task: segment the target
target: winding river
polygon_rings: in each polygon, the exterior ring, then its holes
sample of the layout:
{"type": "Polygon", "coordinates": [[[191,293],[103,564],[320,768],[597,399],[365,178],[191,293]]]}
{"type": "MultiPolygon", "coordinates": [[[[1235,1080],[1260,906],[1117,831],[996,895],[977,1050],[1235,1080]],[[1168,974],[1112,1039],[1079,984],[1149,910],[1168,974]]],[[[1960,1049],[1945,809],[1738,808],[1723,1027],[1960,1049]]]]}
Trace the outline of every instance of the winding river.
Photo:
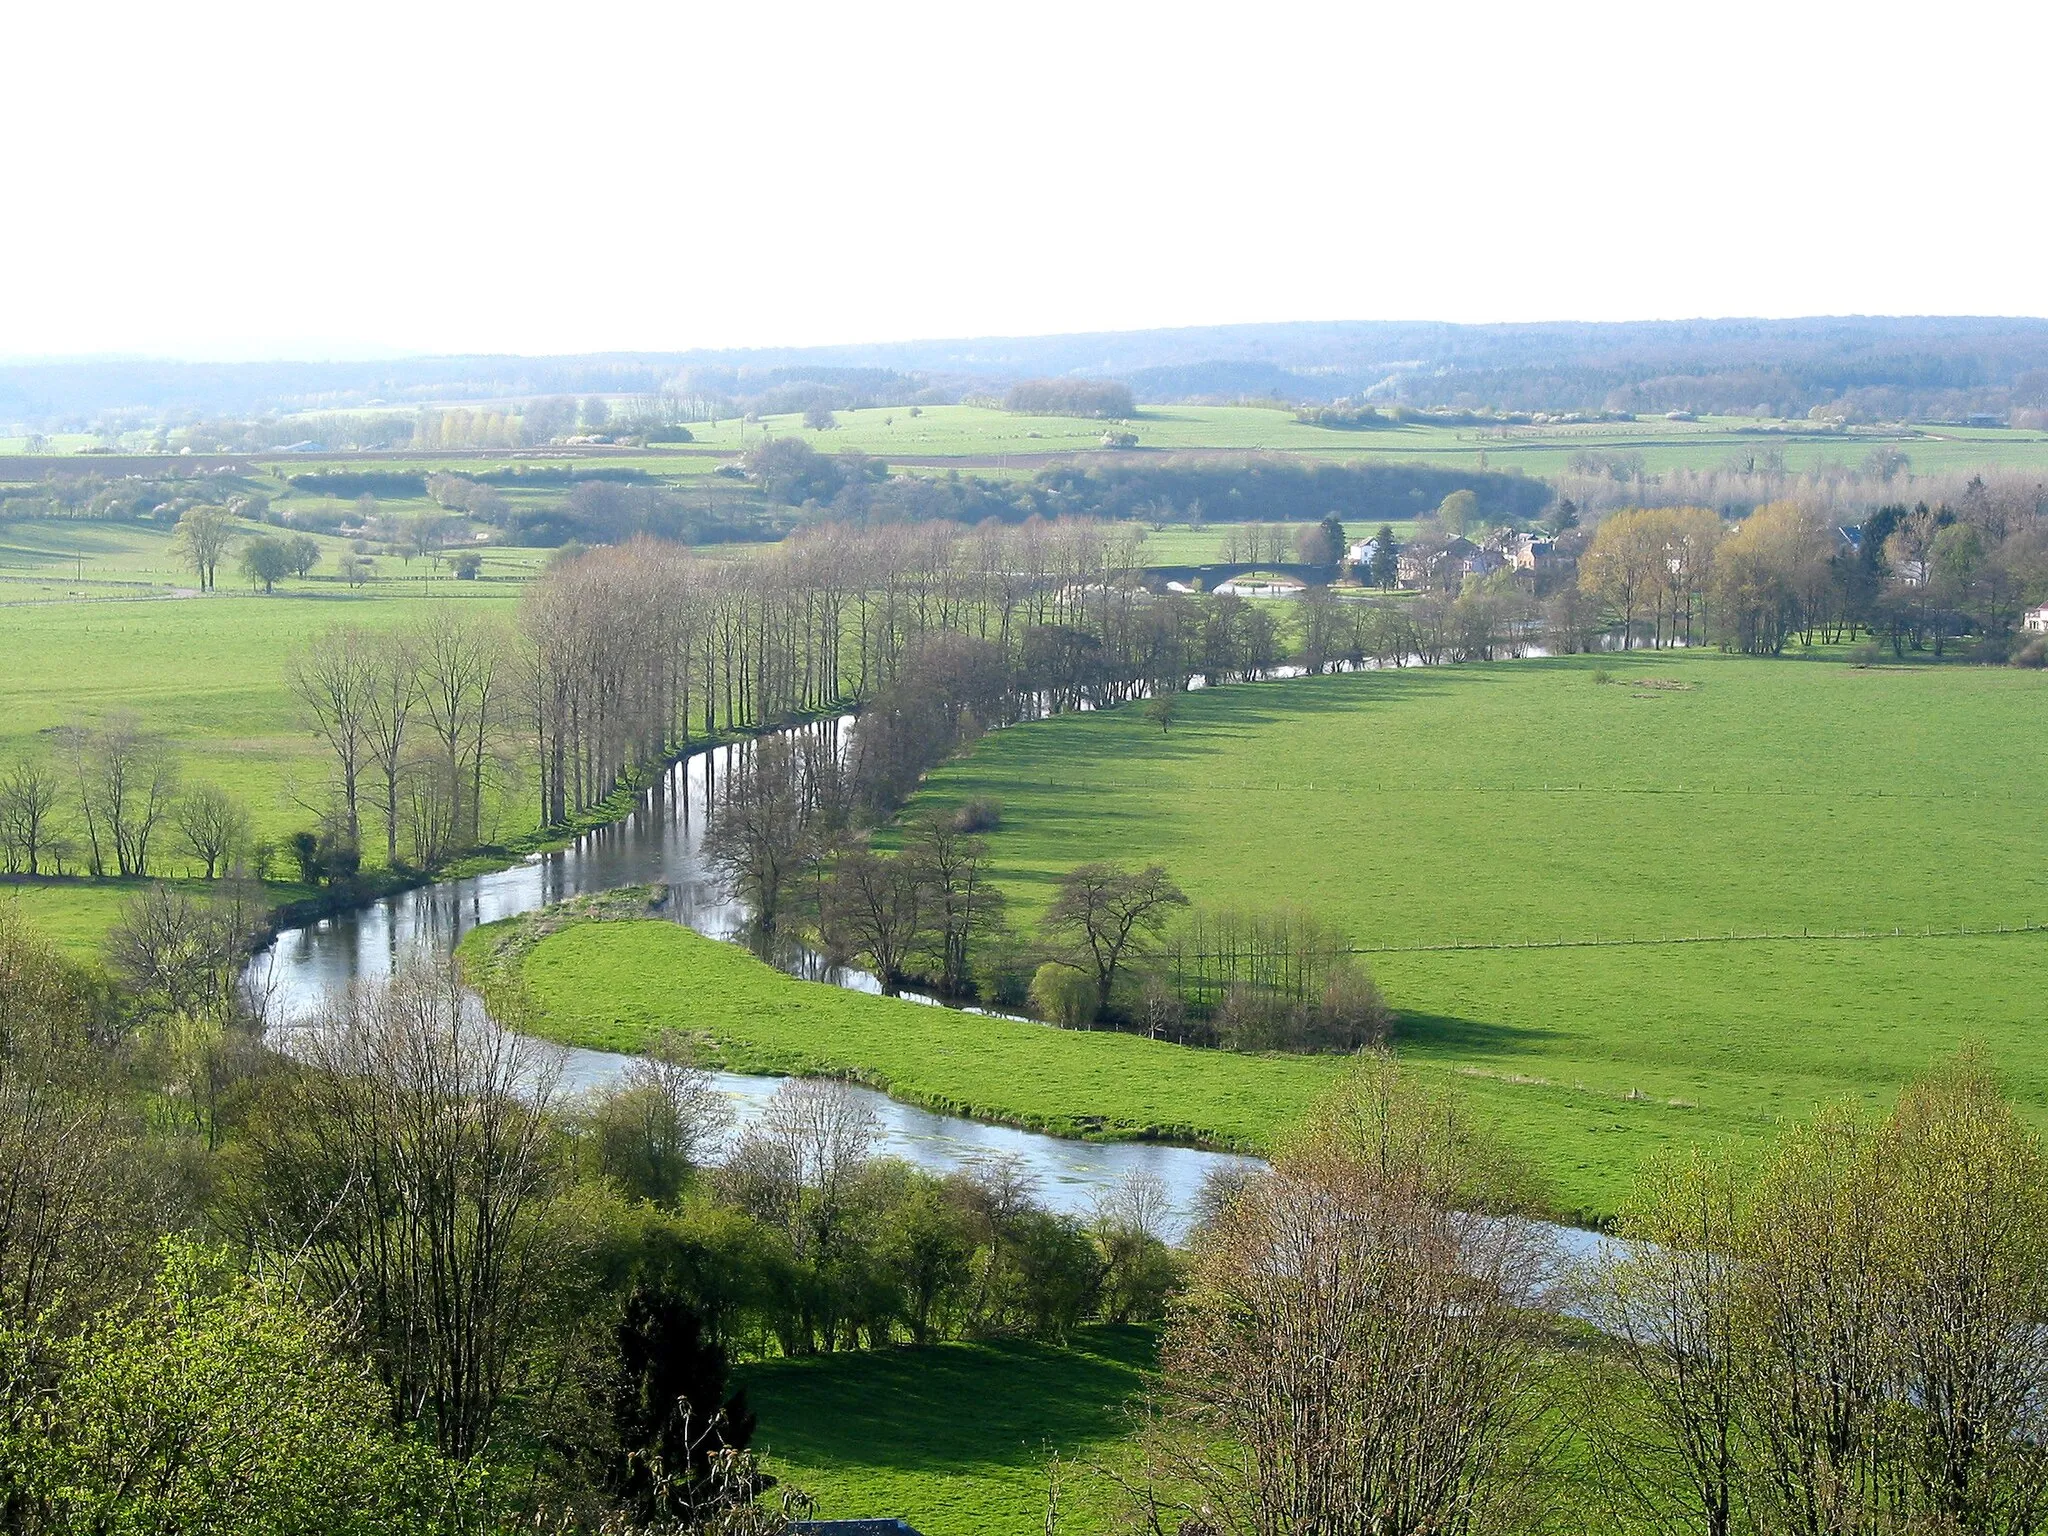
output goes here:
{"type": "MultiPolygon", "coordinates": [[[[287,1025],[354,981],[379,979],[411,956],[446,956],[469,929],[573,897],[633,885],[663,885],[670,891],[666,915],[712,937],[731,939],[746,915],[706,869],[701,852],[706,806],[750,747],[734,744],[694,753],[675,764],[625,818],[582,835],[562,851],[535,855],[508,869],[426,885],[281,934],[254,960],[248,979],[274,1021],[287,1025]]],[[[1164,1182],[1172,1212],[1166,1236],[1180,1237],[1196,1194],[1212,1168],[1251,1165],[1253,1160],[1224,1153],[1152,1144],[1083,1142],[937,1114],[867,1092],[882,1128],[877,1150],[943,1173],[994,1158],[1016,1158],[1037,1178],[1039,1198],[1053,1210],[1086,1214],[1102,1194],[1132,1174],[1149,1173],[1164,1182]]],[[[571,1048],[564,1078],[573,1089],[597,1088],[624,1070],[631,1057],[571,1048]]],[[[719,1073],[717,1084],[734,1102],[741,1122],[761,1108],[780,1082],[775,1078],[719,1073]]],[[[800,956],[792,963],[820,980],[875,990],[873,979],[857,971],[820,972],[800,956]]],[[[840,740],[853,727],[850,717],[794,728],[840,740]]]]}

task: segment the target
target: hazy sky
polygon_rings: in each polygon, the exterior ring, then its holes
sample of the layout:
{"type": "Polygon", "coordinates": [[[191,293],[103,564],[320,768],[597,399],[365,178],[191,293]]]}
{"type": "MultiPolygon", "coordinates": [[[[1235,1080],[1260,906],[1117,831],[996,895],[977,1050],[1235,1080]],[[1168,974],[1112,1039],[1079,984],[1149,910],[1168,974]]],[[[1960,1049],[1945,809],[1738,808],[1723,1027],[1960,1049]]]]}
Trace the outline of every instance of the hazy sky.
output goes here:
{"type": "Polygon", "coordinates": [[[117,352],[208,357],[327,356],[387,351],[669,349],[1330,318],[1584,319],[1831,313],[2048,313],[2048,198],[2042,197],[2041,81],[2048,8],[1822,5],[1096,4],[440,4],[84,6],[29,0],[9,12],[0,138],[7,229],[0,243],[0,356],[117,352]]]}

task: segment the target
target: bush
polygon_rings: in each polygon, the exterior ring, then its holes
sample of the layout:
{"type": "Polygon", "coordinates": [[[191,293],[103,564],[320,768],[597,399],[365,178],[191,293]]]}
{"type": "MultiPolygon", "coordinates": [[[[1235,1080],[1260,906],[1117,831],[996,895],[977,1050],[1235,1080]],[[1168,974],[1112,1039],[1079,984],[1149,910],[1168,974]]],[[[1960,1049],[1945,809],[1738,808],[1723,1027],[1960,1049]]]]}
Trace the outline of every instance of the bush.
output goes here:
{"type": "Polygon", "coordinates": [[[1002,806],[1000,801],[986,797],[976,797],[965,802],[956,812],[953,818],[953,826],[956,831],[967,834],[980,834],[997,829],[1001,824],[1002,806]]]}
{"type": "Polygon", "coordinates": [[[458,580],[472,581],[476,579],[480,571],[482,560],[481,555],[474,551],[462,551],[452,557],[451,564],[454,578],[458,580]]]}
{"type": "Polygon", "coordinates": [[[2013,653],[2010,659],[2010,665],[2033,669],[2048,667],[2048,636],[2034,637],[2013,653]]]}
{"type": "Polygon", "coordinates": [[[1097,1005],[1096,987],[1092,980],[1072,967],[1053,960],[1040,965],[1032,979],[1029,990],[1029,1001],[1044,1019],[1068,1028],[1084,1028],[1093,1023],[1097,1005]]]}

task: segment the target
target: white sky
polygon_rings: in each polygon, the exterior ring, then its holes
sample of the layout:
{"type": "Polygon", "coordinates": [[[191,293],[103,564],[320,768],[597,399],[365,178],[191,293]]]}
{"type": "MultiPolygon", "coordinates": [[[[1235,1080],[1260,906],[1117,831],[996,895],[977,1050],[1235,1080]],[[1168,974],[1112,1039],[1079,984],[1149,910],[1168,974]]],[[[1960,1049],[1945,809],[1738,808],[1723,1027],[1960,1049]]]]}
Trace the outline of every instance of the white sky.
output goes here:
{"type": "Polygon", "coordinates": [[[0,29],[0,356],[119,352],[202,357],[331,356],[370,352],[656,350],[1330,318],[1503,320],[1866,313],[2048,314],[2048,208],[2041,163],[2048,6],[1897,7],[1871,4],[1255,4],[670,4],[206,3],[93,6],[19,0],[0,29]]]}

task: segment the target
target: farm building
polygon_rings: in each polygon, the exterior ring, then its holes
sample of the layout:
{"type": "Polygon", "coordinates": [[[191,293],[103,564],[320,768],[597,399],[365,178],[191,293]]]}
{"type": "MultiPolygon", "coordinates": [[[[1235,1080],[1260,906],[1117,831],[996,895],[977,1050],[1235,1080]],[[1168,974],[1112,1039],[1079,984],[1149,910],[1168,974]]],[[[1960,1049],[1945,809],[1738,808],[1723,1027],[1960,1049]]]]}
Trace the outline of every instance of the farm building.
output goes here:
{"type": "Polygon", "coordinates": [[[2027,633],[2048,634],[2048,605],[2029,607],[2023,614],[2022,627],[2027,633]]]}

